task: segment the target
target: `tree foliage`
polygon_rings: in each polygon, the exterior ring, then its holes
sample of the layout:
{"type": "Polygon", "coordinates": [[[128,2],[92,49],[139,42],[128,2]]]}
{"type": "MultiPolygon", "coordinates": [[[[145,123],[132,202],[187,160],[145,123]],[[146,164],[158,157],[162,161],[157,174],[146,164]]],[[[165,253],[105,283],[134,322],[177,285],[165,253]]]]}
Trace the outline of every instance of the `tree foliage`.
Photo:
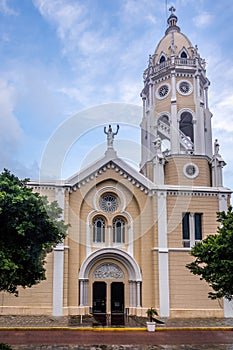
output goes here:
{"type": "Polygon", "coordinates": [[[49,203],[46,197],[42,197],[37,193],[33,193],[31,189],[27,186],[28,179],[21,180],[5,169],[0,175],[0,291],[6,291],[18,295],[18,286],[26,287],[30,287],[45,279],[45,260],[47,253],[51,252],[52,248],[62,241],[66,235],[67,226],[60,218],[63,211],[58,207],[57,202],[49,203]]]}
{"type": "Polygon", "coordinates": [[[229,300],[232,300],[233,296],[233,216],[232,207],[230,206],[227,212],[221,212],[217,213],[217,220],[220,224],[218,230],[218,234],[210,235],[204,240],[193,247],[190,254],[195,257],[195,261],[185,266],[194,274],[199,275],[203,279],[212,287],[213,291],[208,293],[211,299],[215,299],[225,297],[229,300]]]}

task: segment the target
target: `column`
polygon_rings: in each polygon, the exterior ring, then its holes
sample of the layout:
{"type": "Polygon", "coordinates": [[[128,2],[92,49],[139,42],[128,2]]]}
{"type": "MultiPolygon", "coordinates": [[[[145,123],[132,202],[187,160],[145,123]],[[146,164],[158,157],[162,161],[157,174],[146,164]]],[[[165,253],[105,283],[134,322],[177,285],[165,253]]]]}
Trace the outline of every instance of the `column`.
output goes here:
{"type": "Polygon", "coordinates": [[[137,288],[137,307],[141,307],[141,282],[139,281],[136,282],[137,288]]]}
{"type": "Polygon", "coordinates": [[[128,225],[128,252],[132,257],[133,255],[133,247],[134,243],[133,234],[133,223],[131,219],[131,225],[128,225]]]}
{"type": "Polygon", "coordinates": [[[158,191],[158,257],[159,279],[159,291],[160,313],[160,317],[169,317],[170,313],[170,302],[169,279],[169,260],[167,242],[167,214],[166,195],[166,191],[158,191]]]}
{"type": "Polygon", "coordinates": [[[88,306],[88,291],[89,281],[88,279],[84,281],[84,305],[87,306],[88,306]]]}
{"type": "Polygon", "coordinates": [[[179,122],[177,116],[177,111],[176,92],[176,82],[175,71],[172,71],[171,84],[171,115],[170,132],[171,152],[172,154],[176,154],[180,153],[179,134],[179,122]]]}
{"type": "Polygon", "coordinates": [[[150,81],[149,86],[149,104],[150,110],[153,105],[153,85],[152,81],[150,81]]]}
{"type": "Polygon", "coordinates": [[[111,247],[113,243],[113,237],[112,232],[113,234],[113,230],[112,226],[108,225],[107,227],[107,231],[108,235],[107,240],[108,240],[107,245],[109,247],[111,247]]]}
{"type": "Polygon", "coordinates": [[[134,306],[133,301],[133,281],[130,280],[129,283],[129,306],[132,307],[134,306]]]}
{"type": "Polygon", "coordinates": [[[53,316],[62,316],[63,314],[63,298],[64,268],[64,246],[62,245],[57,245],[57,246],[54,250],[54,258],[53,279],[53,316]]]}
{"type": "MultiPolygon", "coordinates": [[[[64,247],[63,243],[57,245],[54,249],[54,255],[53,278],[53,316],[62,316],[63,314],[63,299],[64,277],[64,247]]],[[[64,219],[65,192],[65,188],[58,187],[55,191],[55,197],[57,201],[59,206],[63,210],[62,215],[62,219],[64,219]]]]}
{"type": "Polygon", "coordinates": [[[84,306],[84,281],[82,280],[80,280],[80,306],[84,306]]]}
{"type": "Polygon", "coordinates": [[[193,247],[195,244],[195,215],[194,213],[190,213],[189,218],[189,222],[190,238],[190,247],[193,247]]]}
{"type": "Polygon", "coordinates": [[[90,220],[89,216],[87,217],[86,228],[86,254],[88,257],[91,253],[91,244],[92,236],[90,235],[93,235],[93,226],[94,225],[90,224],[89,220],[90,220]]]}
{"type": "Polygon", "coordinates": [[[136,282],[133,282],[132,285],[132,290],[133,294],[132,295],[133,305],[135,308],[136,304],[136,282]]]}
{"type": "Polygon", "coordinates": [[[195,154],[199,154],[200,155],[205,154],[205,150],[204,127],[204,118],[203,107],[201,107],[200,94],[200,77],[198,72],[195,77],[195,86],[196,84],[195,93],[196,115],[193,126],[194,132],[194,150],[195,154]]]}

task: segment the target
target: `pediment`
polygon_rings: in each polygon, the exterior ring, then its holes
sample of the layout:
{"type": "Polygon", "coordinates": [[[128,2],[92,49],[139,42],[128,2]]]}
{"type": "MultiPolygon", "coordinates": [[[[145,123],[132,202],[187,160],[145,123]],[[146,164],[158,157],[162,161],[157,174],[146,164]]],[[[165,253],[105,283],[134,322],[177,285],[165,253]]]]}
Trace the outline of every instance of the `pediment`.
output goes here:
{"type": "Polygon", "coordinates": [[[140,173],[134,168],[117,156],[116,152],[113,150],[107,150],[104,157],[101,158],[87,167],[83,169],[66,180],[66,185],[70,187],[71,189],[75,190],[84,186],[99,177],[110,169],[112,169],[121,176],[122,176],[138,188],[145,192],[146,194],[154,187],[152,182],[140,173]]]}

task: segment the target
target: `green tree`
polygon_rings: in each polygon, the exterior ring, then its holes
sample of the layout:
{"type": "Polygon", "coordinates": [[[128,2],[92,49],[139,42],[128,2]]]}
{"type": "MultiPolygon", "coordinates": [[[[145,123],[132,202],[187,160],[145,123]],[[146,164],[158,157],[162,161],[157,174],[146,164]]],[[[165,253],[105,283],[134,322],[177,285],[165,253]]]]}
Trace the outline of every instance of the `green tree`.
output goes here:
{"type": "Polygon", "coordinates": [[[192,263],[185,265],[193,274],[201,276],[200,279],[203,279],[212,287],[213,291],[209,292],[209,298],[214,299],[225,297],[229,300],[232,300],[233,296],[233,216],[232,207],[230,206],[227,212],[221,212],[217,213],[217,221],[221,224],[218,228],[218,234],[210,235],[201,242],[197,244],[192,248],[191,255],[197,258],[192,263]]]}
{"type": "Polygon", "coordinates": [[[60,219],[62,211],[58,206],[56,202],[49,203],[46,197],[42,197],[37,193],[33,193],[31,188],[27,186],[28,179],[21,180],[5,169],[0,175],[0,291],[4,291],[18,295],[18,286],[30,287],[45,279],[45,260],[47,254],[59,243],[65,238],[68,226],[60,219]]]}

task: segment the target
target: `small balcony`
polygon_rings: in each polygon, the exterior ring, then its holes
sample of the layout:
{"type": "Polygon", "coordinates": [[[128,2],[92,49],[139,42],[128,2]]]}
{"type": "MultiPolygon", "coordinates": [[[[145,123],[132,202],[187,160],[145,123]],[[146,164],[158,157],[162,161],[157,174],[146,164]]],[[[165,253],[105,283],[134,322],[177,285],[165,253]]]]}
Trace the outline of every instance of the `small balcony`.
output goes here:
{"type": "MultiPolygon", "coordinates": [[[[191,67],[195,68],[196,66],[196,59],[186,58],[176,58],[173,60],[169,59],[159,64],[157,64],[154,66],[150,66],[144,71],[144,75],[143,76],[145,81],[148,77],[159,74],[161,72],[170,68],[181,67],[187,67],[185,68],[191,67]]],[[[201,62],[199,62],[199,63],[201,67],[201,62]]]]}

